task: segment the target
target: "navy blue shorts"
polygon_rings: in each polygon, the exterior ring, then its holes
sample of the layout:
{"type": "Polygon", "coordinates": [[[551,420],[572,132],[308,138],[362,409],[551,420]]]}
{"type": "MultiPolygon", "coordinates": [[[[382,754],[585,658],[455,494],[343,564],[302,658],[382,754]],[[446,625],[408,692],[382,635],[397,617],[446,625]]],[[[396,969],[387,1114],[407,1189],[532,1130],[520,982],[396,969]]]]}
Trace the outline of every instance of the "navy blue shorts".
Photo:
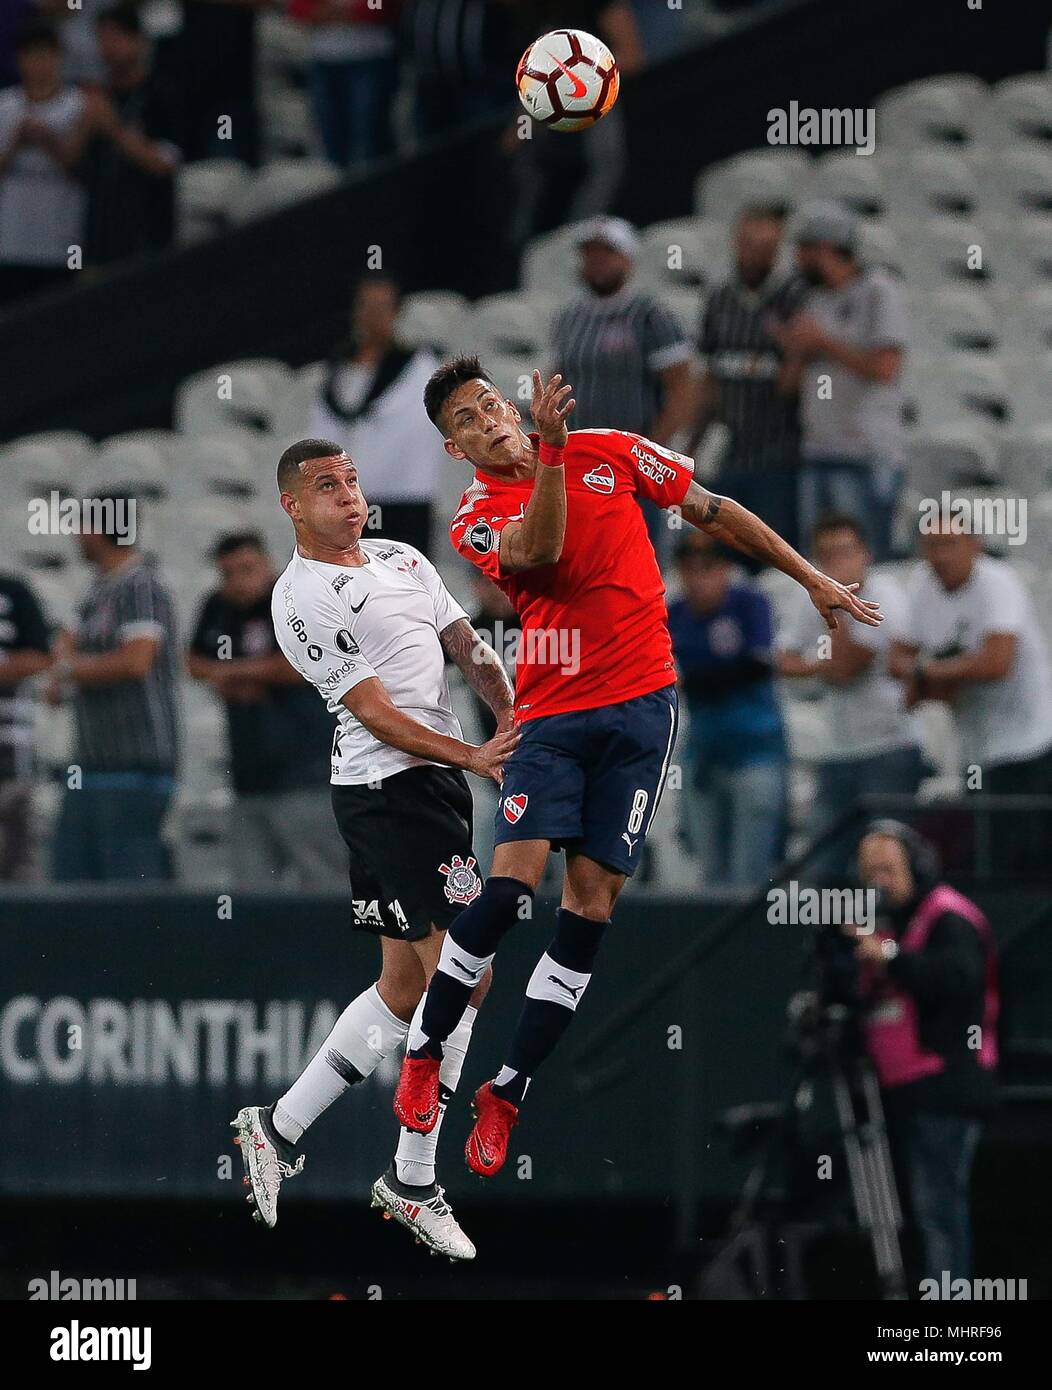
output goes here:
{"type": "Polygon", "coordinates": [[[495,844],[527,840],[550,840],[554,849],[573,849],[608,867],[629,876],[634,873],[665,782],[677,732],[678,702],[674,685],[624,702],[599,708],[536,718],[521,725],[522,740],[507,763],[496,815],[495,844]]]}

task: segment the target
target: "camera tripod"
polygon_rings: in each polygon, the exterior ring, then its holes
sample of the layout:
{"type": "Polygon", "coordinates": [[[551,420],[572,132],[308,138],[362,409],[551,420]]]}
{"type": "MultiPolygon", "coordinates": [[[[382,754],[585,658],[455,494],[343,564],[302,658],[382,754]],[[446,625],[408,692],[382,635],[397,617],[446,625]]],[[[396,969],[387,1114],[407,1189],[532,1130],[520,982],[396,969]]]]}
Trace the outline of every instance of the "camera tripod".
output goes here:
{"type": "Polygon", "coordinates": [[[700,1294],[733,1284],[744,1297],[764,1297],[778,1281],[771,1278],[767,1233],[773,1224],[782,1240],[786,1274],[780,1295],[792,1299],[805,1298],[802,1264],[802,1244],[823,1230],[821,1223],[795,1224],[790,1194],[775,1191],[771,1176],[778,1163],[787,1173],[801,1157],[800,1130],[814,1107],[819,1084],[828,1083],[836,1120],[836,1133],[845,1161],[855,1221],[870,1243],[882,1300],[901,1300],[907,1297],[899,1234],[902,1220],[878,1082],[869,1061],[850,1035],[851,1012],[842,1004],[820,1004],[814,995],[797,995],[790,1007],[798,1064],[786,1100],[781,1104],[738,1107],[724,1114],[723,1123],[744,1150],[757,1142],[757,1129],[765,1142],[748,1175],[730,1222],[730,1234],[724,1249],[702,1276],[700,1294]],[[754,1287],[742,1273],[743,1256],[748,1259],[754,1287]]]}

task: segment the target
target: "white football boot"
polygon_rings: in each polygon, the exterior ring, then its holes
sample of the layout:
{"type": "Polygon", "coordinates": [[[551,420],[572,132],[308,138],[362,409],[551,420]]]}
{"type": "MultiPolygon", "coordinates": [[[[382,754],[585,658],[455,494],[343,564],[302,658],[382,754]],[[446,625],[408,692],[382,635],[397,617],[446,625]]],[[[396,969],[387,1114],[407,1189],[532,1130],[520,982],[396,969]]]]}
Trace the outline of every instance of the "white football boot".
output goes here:
{"type": "Polygon", "coordinates": [[[301,1153],[293,1162],[291,1155],[294,1147],[277,1134],[270,1119],[271,1107],[250,1106],[240,1110],[231,1127],[235,1132],[234,1143],[240,1146],[245,1172],[245,1181],[251,1190],[246,1200],[254,1204],[253,1218],[271,1228],[276,1225],[278,1195],[283,1181],[298,1174],[303,1170],[305,1158],[301,1153]]]}
{"type": "Polygon", "coordinates": [[[428,1246],[433,1254],[445,1254],[451,1261],[475,1259],[476,1248],[460,1227],[444,1197],[443,1189],[436,1185],[423,1189],[414,1189],[398,1182],[390,1169],[373,1183],[371,1206],[382,1208],[386,1218],[392,1218],[412,1232],[418,1241],[428,1246]]]}

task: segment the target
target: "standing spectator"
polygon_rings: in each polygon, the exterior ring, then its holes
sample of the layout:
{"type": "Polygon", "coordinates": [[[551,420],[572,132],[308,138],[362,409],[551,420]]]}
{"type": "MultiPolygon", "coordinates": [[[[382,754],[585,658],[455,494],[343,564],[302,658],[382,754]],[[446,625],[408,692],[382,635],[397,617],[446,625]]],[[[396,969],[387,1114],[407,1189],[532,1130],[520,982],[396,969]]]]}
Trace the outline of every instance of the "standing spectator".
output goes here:
{"type": "Polygon", "coordinates": [[[89,264],[103,265],[171,244],[174,234],[174,175],[182,154],[177,143],[182,125],[175,96],[151,74],[147,37],[143,34],[137,6],[124,2],[101,11],[97,23],[99,48],[105,67],[105,86],[87,93],[88,120],[92,134],[81,168],[88,191],[86,259],[89,264]]]}
{"type": "Polygon", "coordinates": [[[276,576],[261,539],[252,533],[226,535],[216,546],[215,556],[222,583],[203,603],[186,662],[192,678],[208,683],[225,706],[229,741],[230,767],[236,800],[233,842],[235,876],[239,887],[264,888],[291,878],[300,890],[347,886],[347,852],[334,824],[328,795],[318,789],[327,783],[335,724],[321,702],[279,651],[272,627],[271,594],[276,576]]]}
{"type": "Polygon", "coordinates": [[[311,28],[311,91],[315,117],[326,156],[333,163],[344,168],[386,155],[394,150],[391,109],[398,85],[397,41],[394,26],[398,23],[402,0],[385,0],[380,9],[369,5],[368,0],[290,0],[289,15],[311,28]]]}
{"type": "Polygon", "coordinates": [[[96,21],[98,14],[111,4],[113,0],[79,0],[75,7],[66,0],[36,0],[37,8],[57,25],[64,58],[64,71],[68,80],[77,85],[98,84],[104,81],[105,70],[98,47],[96,21]]]}
{"type": "Polygon", "coordinates": [[[0,305],[38,292],[69,278],[71,253],[83,243],[84,194],[73,175],[87,136],[84,95],[63,82],[60,44],[54,27],[36,20],[20,32],[16,44],[20,84],[0,91],[0,305]]]}
{"type": "Polygon", "coordinates": [[[216,157],[239,159],[256,166],[260,156],[259,123],[256,97],[257,13],[268,5],[270,0],[182,0],[183,20],[180,40],[182,77],[180,85],[187,97],[186,132],[183,147],[188,161],[216,157]]]}
{"type": "Polygon", "coordinates": [[[82,552],[97,574],[80,606],[77,627],[62,632],[56,640],[48,700],[55,704],[68,695],[73,699],[75,730],[72,763],[53,844],[53,876],[58,880],[157,880],[170,878],[168,857],[161,838],[161,826],[174,791],[178,749],[177,696],[179,661],[176,626],[171,599],[149,564],[113,523],[129,512],[130,498],[95,498],[111,521],[97,531],[85,531],[80,538],[82,552]]]}
{"type": "Polygon", "coordinates": [[[857,256],[857,223],[852,214],[837,205],[813,204],[805,211],[797,233],[798,261],[803,276],[814,288],[803,309],[785,327],[771,327],[786,353],[783,390],[799,389],[802,430],[802,463],[799,498],[800,535],[811,535],[819,516],[834,509],[864,519],[871,548],[877,561],[889,558],[895,509],[905,458],[900,379],[908,338],[906,307],[900,286],[884,269],[863,267],[857,256]]]}
{"type": "Polygon", "coordinates": [[[786,388],[782,379],[783,353],[771,330],[795,316],[807,292],[806,282],[797,274],[781,274],[775,269],[784,230],[783,209],[758,207],[741,212],[734,233],[735,274],[715,289],[706,302],[698,344],[704,367],[700,388],[700,401],[690,453],[711,421],[721,423],[729,433],[728,445],[713,487],[751,509],[793,546],[798,546],[796,506],[799,457],[799,425],[795,392],[786,388]]]}
{"type": "MultiPolygon", "coordinates": [[[[958,532],[952,516],[921,541],[925,563],[916,570],[907,589],[908,620],[892,653],[892,671],[905,682],[909,703],[924,699],[941,700],[951,707],[959,737],[960,759],[969,789],[994,794],[1031,794],[1047,796],[1052,788],[1052,660],[1031,596],[1008,563],[983,555],[981,537],[958,532]]],[[[1052,820],[1048,812],[994,815],[993,822],[994,868],[1005,876],[1021,873],[1048,875],[1052,820]]]]}
{"type": "Polygon", "coordinates": [[[690,715],[687,776],[683,830],[688,843],[702,860],[705,882],[748,886],[762,883],[781,859],[786,823],[786,751],[782,719],[774,685],[772,662],[772,616],[767,598],[748,583],[736,582],[731,555],[705,537],[692,534],[681,542],[676,555],[684,596],[669,607],[669,623],[680,686],[690,715]]]}
{"type": "MultiPolygon", "coordinates": [[[[888,654],[893,642],[907,630],[906,598],[893,576],[869,572],[872,558],[859,523],[853,516],[830,514],[820,520],[813,536],[813,556],[816,567],[846,585],[858,584],[868,598],[879,603],[885,618],[878,628],[843,621],[832,634],[820,619],[817,623],[797,604],[779,635],[778,669],[783,676],[818,680],[823,733],[816,769],[817,786],[809,826],[812,838],[824,832],[863,795],[879,793],[915,794],[920,781],[922,760],[915,727],[907,714],[903,688],[888,670],[888,654]]],[[[814,876],[832,878],[845,874],[855,836],[850,829],[814,857],[810,868],[814,876]]]]}
{"type": "Polygon", "coordinates": [[[879,891],[883,910],[875,932],[860,936],[855,952],[862,965],[861,996],[866,1012],[864,1042],[880,1083],[893,1159],[922,1245],[923,1277],[937,1281],[971,1278],[970,1176],[983,1120],[995,1104],[999,1001],[996,949],[988,922],[975,904],[940,880],[935,848],[907,826],[894,821],[876,821],[860,842],[858,857],[862,883],[879,891]]]}
{"type": "Polygon", "coordinates": [[[514,84],[508,80],[520,53],[513,0],[406,0],[403,29],[407,59],[413,71],[415,122],[418,140],[426,142],[447,131],[509,108],[514,99],[514,84]]]}
{"type": "Polygon", "coordinates": [[[352,297],[350,339],[337,347],[311,414],[310,435],[337,442],[355,460],[366,502],[381,509],[375,526],[387,539],[403,540],[429,555],[432,511],[439,469],[449,462],[423,408],[423,387],[439,363],[431,350],[408,348],[397,341],[395,329],[402,293],[393,279],[369,275],[357,284],[352,297]]]}
{"type": "Polygon", "coordinates": [[[34,753],[34,707],[25,690],[25,682],[49,665],[47,625],[34,593],[26,584],[11,575],[0,575],[0,881],[26,881],[30,874],[32,851],[30,820],[33,779],[36,771],[34,753]]]}
{"type": "Polygon", "coordinates": [[[574,416],[575,428],[607,428],[637,432],[665,445],[689,420],[691,344],[675,317],[647,292],[629,285],[639,247],[637,232],[629,223],[617,218],[600,218],[586,225],[577,241],[581,253],[580,272],[587,290],[558,313],[552,327],[552,368],[573,384],[577,405],[574,416]]]}

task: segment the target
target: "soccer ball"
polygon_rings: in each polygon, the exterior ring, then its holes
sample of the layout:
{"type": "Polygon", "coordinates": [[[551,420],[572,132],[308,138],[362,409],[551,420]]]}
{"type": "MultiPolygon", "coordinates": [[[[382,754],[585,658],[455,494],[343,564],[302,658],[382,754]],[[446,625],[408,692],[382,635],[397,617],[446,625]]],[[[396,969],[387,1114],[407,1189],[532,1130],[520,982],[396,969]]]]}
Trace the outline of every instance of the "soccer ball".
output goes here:
{"type": "Polygon", "coordinates": [[[557,131],[577,131],[591,126],[608,113],[616,102],[619,86],[619,72],[611,51],[602,41],[581,30],[559,29],[534,40],[520,60],[515,74],[521,104],[535,121],[557,131]]]}

